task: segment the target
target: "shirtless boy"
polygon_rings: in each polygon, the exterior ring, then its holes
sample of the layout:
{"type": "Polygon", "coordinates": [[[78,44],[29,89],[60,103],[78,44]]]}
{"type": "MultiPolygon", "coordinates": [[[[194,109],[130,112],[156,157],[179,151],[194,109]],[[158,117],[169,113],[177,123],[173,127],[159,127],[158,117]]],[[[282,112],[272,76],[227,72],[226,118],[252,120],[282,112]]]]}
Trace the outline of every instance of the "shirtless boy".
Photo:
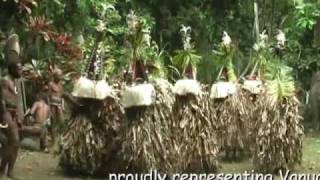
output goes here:
{"type": "Polygon", "coordinates": [[[31,122],[31,126],[24,126],[21,128],[21,132],[25,135],[35,136],[39,136],[40,138],[40,147],[44,152],[48,152],[47,145],[47,130],[50,125],[50,107],[48,104],[48,99],[46,95],[42,93],[38,95],[37,99],[34,103],[30,111],[25,115],[29,115],[33,117],[34,121],[35,122],[31,122]]]}

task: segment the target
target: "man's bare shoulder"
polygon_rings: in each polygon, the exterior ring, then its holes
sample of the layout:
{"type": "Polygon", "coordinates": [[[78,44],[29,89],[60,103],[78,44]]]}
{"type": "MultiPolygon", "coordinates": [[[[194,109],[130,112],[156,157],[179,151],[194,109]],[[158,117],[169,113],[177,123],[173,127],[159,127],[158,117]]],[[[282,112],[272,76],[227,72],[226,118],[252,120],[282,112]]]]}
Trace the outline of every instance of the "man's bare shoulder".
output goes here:
{"type": "Polygon", "coordinates": [[[10,85],[10,81],[8,77],[4,76],[5,77],[1,77],[0,80],[0,86],[4,87],[5,86],[9,86],[10,85]]]}
{"type": "Polygon", "coordinates": [[[33,104],[39,107],[50,107],[45,101],[41,100],[42,101],[38,101],[33,104]]]}
{"type": "Polygon", "coordinates": [[[34,108],[35,107],[38,107],[40,105],[39,101],[37,101],[33,103],[34,108]]]}

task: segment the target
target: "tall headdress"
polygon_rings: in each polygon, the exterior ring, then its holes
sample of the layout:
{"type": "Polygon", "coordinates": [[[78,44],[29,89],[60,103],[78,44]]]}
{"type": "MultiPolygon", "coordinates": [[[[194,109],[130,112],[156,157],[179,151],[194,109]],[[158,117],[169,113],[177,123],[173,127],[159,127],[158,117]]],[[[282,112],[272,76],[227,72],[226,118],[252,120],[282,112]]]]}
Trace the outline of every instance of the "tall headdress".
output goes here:
{"type": "Polygon", "coordinates": [[[5,54],[5,58],[7,62],[7,64],[9,64],[21,62],[19,55],[20,55],[20,51],[19,38],[17,34],[12,34],[8,39],[6,43],[5,54]]]}

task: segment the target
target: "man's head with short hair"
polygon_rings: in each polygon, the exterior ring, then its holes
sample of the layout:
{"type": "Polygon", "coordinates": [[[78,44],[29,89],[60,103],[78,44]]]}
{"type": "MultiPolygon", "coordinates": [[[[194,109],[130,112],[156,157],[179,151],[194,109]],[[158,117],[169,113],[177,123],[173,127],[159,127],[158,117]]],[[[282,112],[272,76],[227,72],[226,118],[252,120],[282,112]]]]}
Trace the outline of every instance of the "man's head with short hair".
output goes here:
{"type": "Polygon", "coordinates": [[[13,78],[17,78],[17,79],[21,77],[22,75],[22,63],[18,61],[12,61],[8,63],[8,70],[9,76],[10,74],[13,78]]]}

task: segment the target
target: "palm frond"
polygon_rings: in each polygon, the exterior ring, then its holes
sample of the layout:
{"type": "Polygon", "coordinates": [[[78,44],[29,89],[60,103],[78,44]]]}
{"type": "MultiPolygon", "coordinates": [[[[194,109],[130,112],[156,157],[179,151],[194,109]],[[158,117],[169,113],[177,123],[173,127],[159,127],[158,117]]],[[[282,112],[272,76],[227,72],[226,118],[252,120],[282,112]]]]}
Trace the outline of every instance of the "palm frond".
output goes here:
{"type": "Polygon", "coordinates": [[[184,72],[186,68],[190,65],[195,68],[201,59],[201,56],[195,54],[195,50],[178,50],[176,55],[173,58],[173,65],[174,65],[180,70],[183,72],[184,72]]]}
{"type": "Polygon", "coordinates": [[[284,99],[282,98],[293,96],[294,94],[295,89],[294,80],[292,76],[292,68],[289,67],[285,65],[279,60],[273,60],[275,61],[267,65],[265,76],[267,88],[267,93],[269,94],[271,99],[270,99],[272,103],[280,102],[284,99]]]}

